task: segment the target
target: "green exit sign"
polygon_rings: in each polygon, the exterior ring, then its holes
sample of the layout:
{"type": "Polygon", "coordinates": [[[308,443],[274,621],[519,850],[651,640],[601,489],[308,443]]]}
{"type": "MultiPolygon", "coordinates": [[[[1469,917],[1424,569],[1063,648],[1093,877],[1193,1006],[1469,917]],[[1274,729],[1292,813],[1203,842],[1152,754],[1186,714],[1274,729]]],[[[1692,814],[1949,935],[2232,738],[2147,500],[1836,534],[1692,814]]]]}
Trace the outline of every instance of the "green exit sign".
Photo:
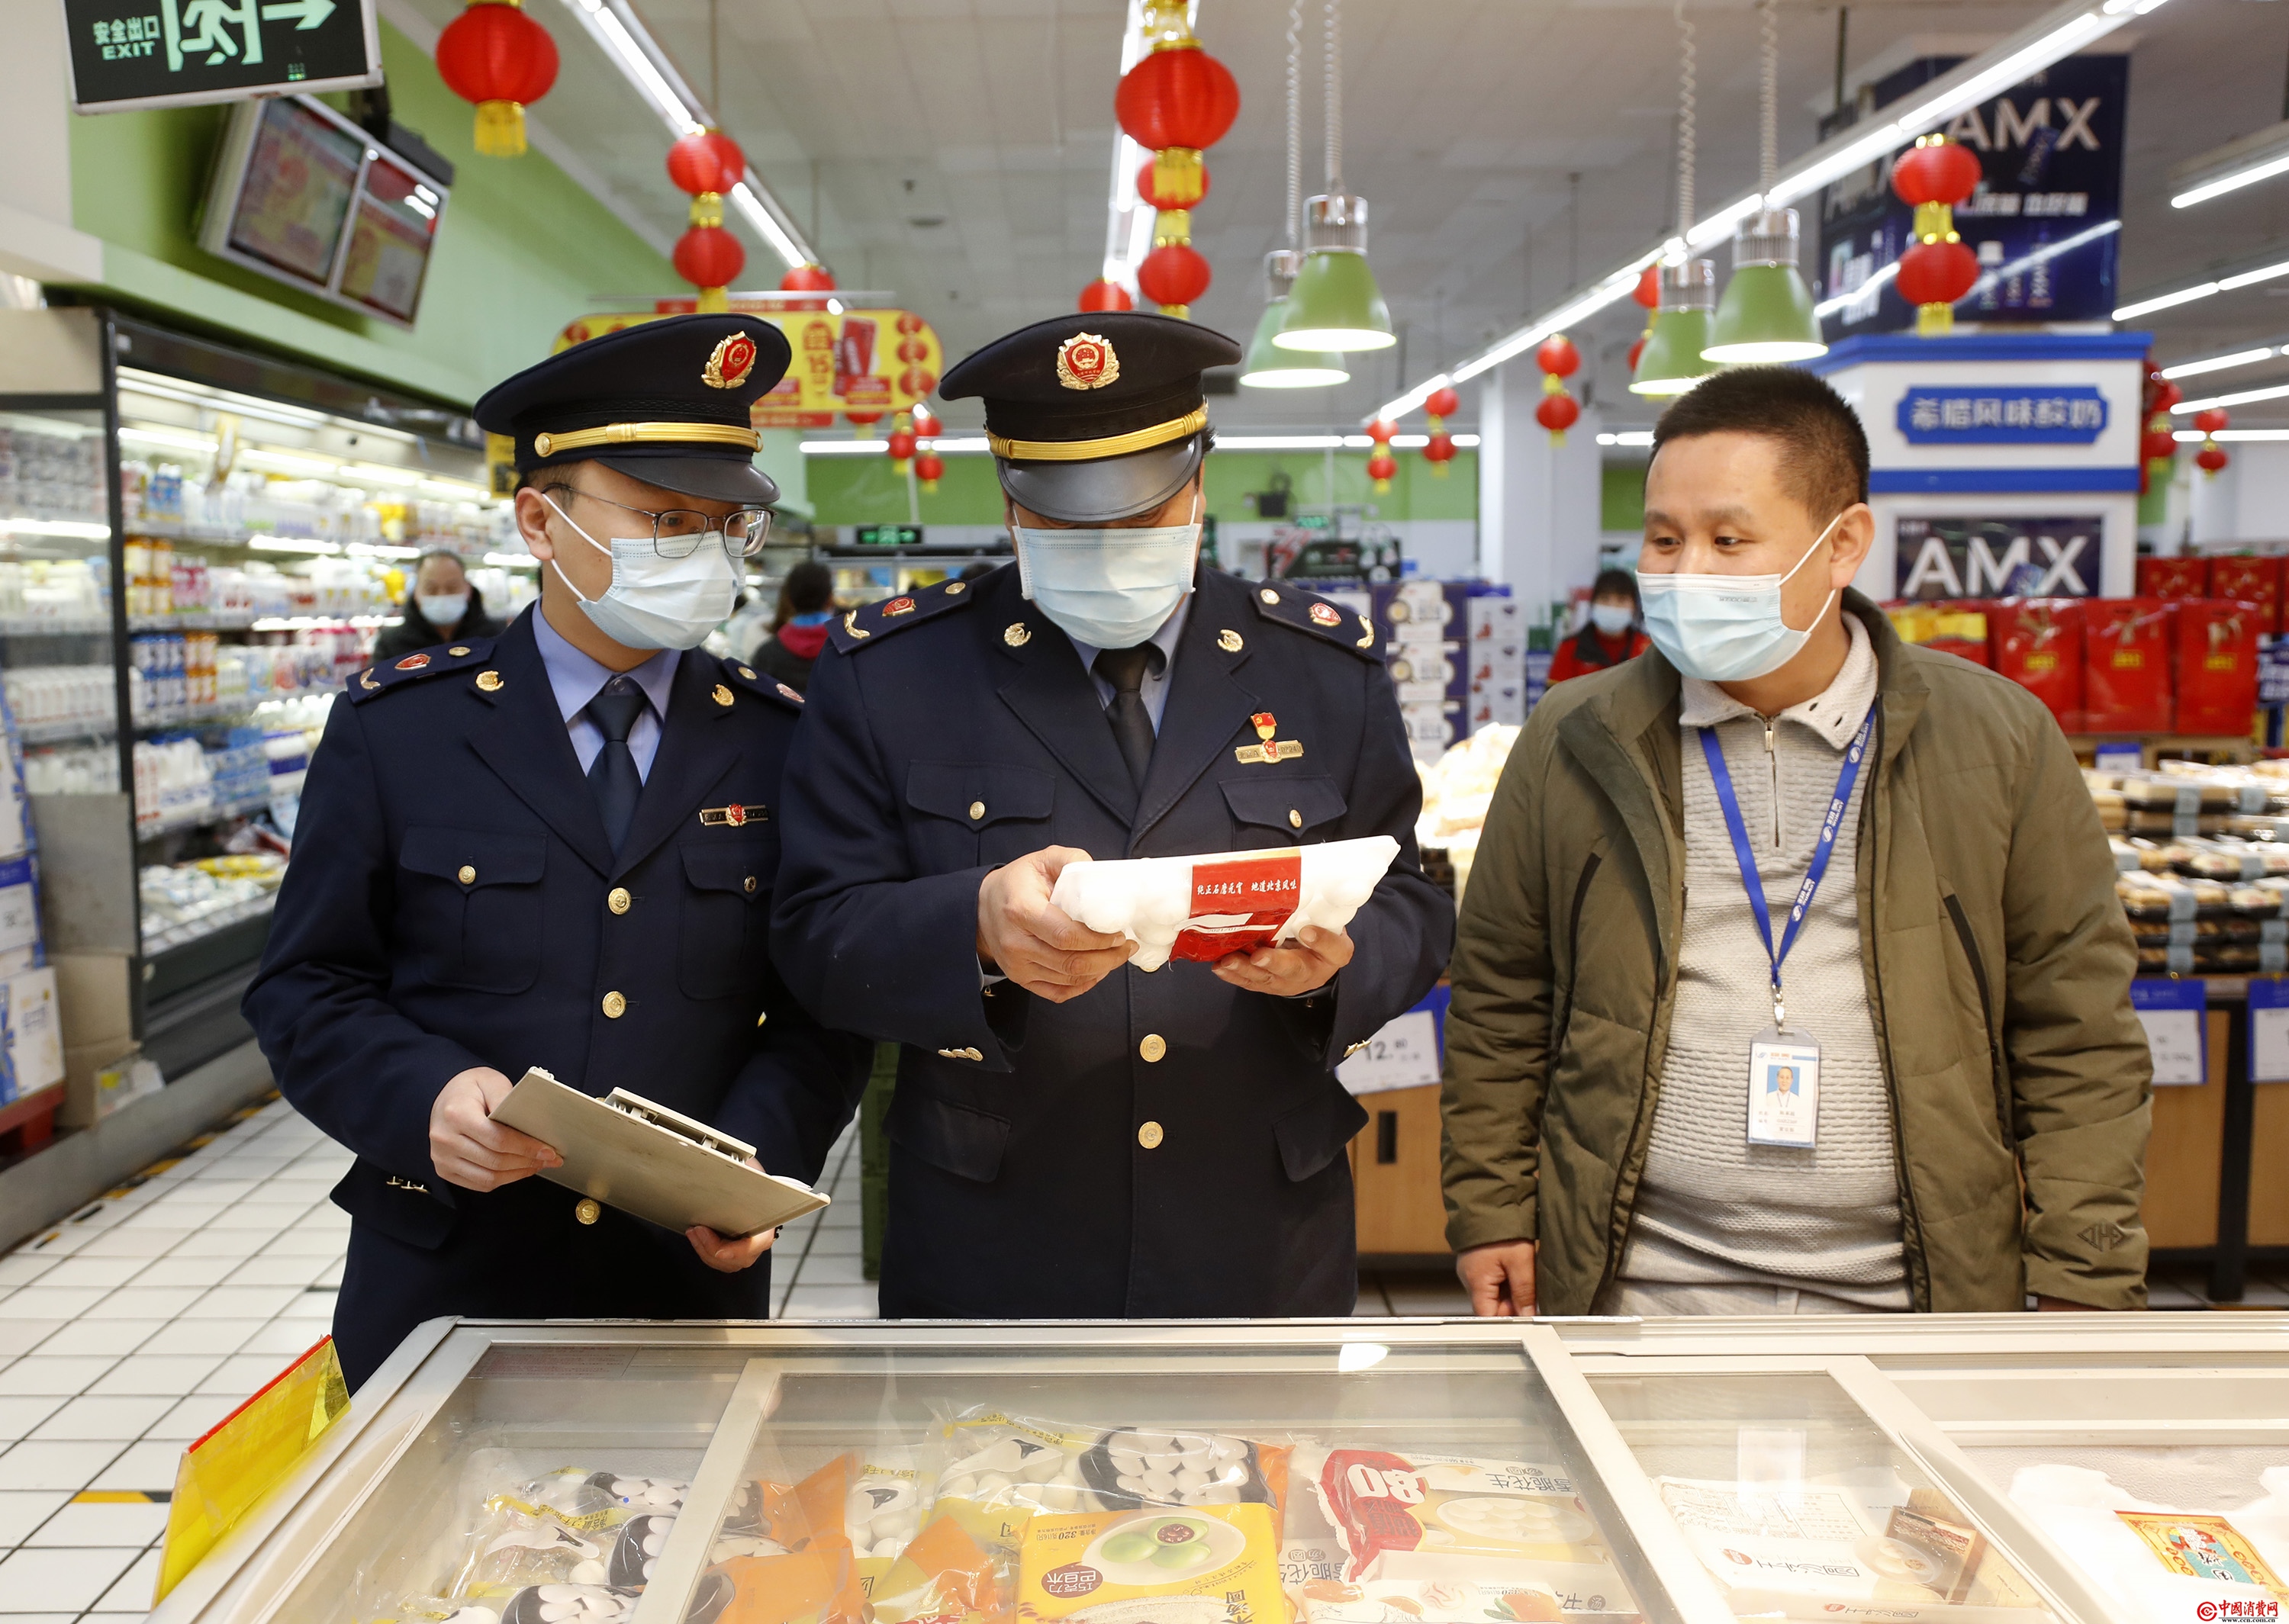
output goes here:
{"type": "MultiPolygon", "coordinates": [[[[288,92],[309,92],[379,84],[383,81],[374,0],[63,0],[73,106],[82,113],[235,100],[288,92]]],[[[279,205],[309,206],[300,193],[279,205]]]]}
{"type": "Polygon", "coordinates": [[[877,524],[855,527],[857,545],[913,545],[922,544],[923,528],[917,525],[877,524]]]}

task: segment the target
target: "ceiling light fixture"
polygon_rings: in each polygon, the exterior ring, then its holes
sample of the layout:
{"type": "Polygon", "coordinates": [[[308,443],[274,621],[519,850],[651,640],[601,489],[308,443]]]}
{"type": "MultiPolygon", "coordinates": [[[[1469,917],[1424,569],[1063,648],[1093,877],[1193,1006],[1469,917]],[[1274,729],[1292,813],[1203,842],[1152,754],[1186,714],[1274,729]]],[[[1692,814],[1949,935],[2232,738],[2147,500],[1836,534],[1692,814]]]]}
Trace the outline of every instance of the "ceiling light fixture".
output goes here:
{"type": "Polygon", "coordinates": [[[2169,408],[2173,416],[2189,415],[2213,409],[2227,408],[2247,403],[2289,397],[2289,383],[2227,394],[2202,399],[2181,402],[2169,408]]]}
{"type": "Polygon", "coordinates": [[[2195,183],[2170,199],[2173,209],[2184,209],[2262,181],[2289,172],[2289,119],[2175,166],[2172,179],[2195,183]]]}
{"type": "Polygon", "coordinates": [[[2192,302],[2225,291],[2234,291],[2289,275],[2289,260],[2270,262],[2243,271],[2136,301],[2117,308],[2111,314],[2116,322],[2133,320],[2146,314],[2192,302]]]}
{"type": "Polygon", "coordinates": [[[2289,348],[2266,346],[2221,355],[2183,362],[2160,369],[2160,377],[2173,380],[2253,364],[2289,352],[2289,348]]]}
{"type": "Polygon", "coordinates": [[[1268,298],[1245,357],[1238,382],[1243,386],[1285,389],[1328,386],[1347,382],[1350,375],[1337,354],[1287,350],[1275,342],[1289,314],[1288,296],[1304,259],[1298,249],[1302,152],[1301,117],[1301,0],[1289,0],[1286,86],[1286,245],[1267,254],[1264,264],[1268,298]]]}
{"type": "Polygon", "coordinates": [[[2225,428],[2206,434],[2199,429],[2173,430],[2173,437],[2177,442],[2197,443],[2208,439],[2222,442],[2274,442],[2289,441],[2289,428],[2250,428],[2241,429],[2225,428]]]}
{"type": "MultiPolygon", "coordinates": [[[[1784,363],[1809,359],[1827,353],[1810,292],[1798,270],[1799,219],[1795,209],[1758,208],[1743,211],[1733,236],[1734,273],[1719,303],[1703,357],[1724,363],[1784,363]]],[[[1771,192],[1777,179],[1778,19],[1776,0],[1759,0],[1760,46],[1759,123],[1759,194],[1771,192]]]]}
{"type": "MultiPolygon", "coordinates": [[[[2129,20],[2154,11],[2164,0],[2067,0],[2021,30],[1931,82],[1921,100],[1903,114],[1878,123],[1853,127],[1815,147],[1783,173],[1762,201],[1767,207],[1784,207],[1838,179],[1879,160],[1966,109],[2089,44],[2129,20]]],[[[1361,419],[1395,418],[1416,409],[1436,388],[1511,359],[1555,332],[1577,327],[1583,320],[1576,303],[1595,296],[1595,289],[1568,298],[1561,310],[1526,325],[1451,370],[1454,376],[1416,383],[1361,419]]],[[[1663,257],[1677,258],[1686,243],[1675,239],[1599,279],[1599,290],[1623,278],[1615,299],[1626,298],[1642,267],[1663,257]]]]}
{"type": "Polygon", "coordinates": [[[1674,11],[1680,55],[1678,115],[1677,183],[1679,233],[1689,252],[1660,267],[1660,302],[1640,352],[1630,390],[1643,395],[1665,397],[1683,394],[1719,366],[1705,355],[1714,299],[1713,261],[1689,257],[1695,180],[1697,59],[1695,28],[1687,13],[1687,0],[1675,0],[1674,11]]]}
{"type": "Polygon", "coordinates": [[[1342,173],[1342,109],[1341,0],[1325,0],[1323,87],[1327,193],[1305,200],[1307,225],[1304,259],[1289,292],[1284,325],[1273,336],[1273,344],[1285,350],[1340,353],[1383,349],[1397,343],[1389,312],[1367,259],[1368,201],[1344,190],[1342,173]]]}

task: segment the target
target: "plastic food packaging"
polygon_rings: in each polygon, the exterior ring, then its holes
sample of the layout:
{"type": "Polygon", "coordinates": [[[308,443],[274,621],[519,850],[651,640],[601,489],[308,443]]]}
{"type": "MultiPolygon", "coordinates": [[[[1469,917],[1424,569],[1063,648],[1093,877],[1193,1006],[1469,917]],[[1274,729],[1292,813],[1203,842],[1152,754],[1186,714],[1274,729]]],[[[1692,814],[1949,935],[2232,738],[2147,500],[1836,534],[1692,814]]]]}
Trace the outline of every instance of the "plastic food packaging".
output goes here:
{"type": "Polygon", "coordinates": [[[1559,1624],[1568,1617],[1554,1588],[1533,1580],[1474,1582],[1466,1579],[1354,1583],[1315,1580],[1303,1588],[1302,1613],[1309,1624],[1486,1624],[1488,1620],[1521,1624],[1559,1624]]]}
{"type": "Polygon", "coordinates": [[[1994,603],[1988,614],[1994,669],[2035,694],[2051,710],[2065,732],[2083,731],[2086,700],[2085,601],[2074,599],[2011,599],[1994,603]]]}
{"type": "Polygon", "coordinates": [[[1025,1531],[1020,1552],[1019,1613],[1028,1620],[1073,1619],[1094,1624],[1277,1624],[1286,1614],[1279,1581],[1276,1510],[1266,1503],[1248,1503],[1034,1516],[1025,1531]]]}
{"type": "Polygon", "coordinates": [[[953,1516],[940,1516],[933,1519],[870,1586],[869,1601],[877,1624],[916,1624],[977,1613],[993,1617],[1003,1612],[1007,1601],[992,1558],[953,1516]]]}
{"type": "Polygon", "coordinates": [[[1308,925],[1337,931],[1347,925],[1400,853],[1398,842],[1386,835],[1296,847],[1185,856],[1073,863],[1062,871],[1050,900],[1065,912],[1094,931],[1123,935],[1139,946],[1130,963],[1144,972],[1155,971],[1173,958],[1209,963],[1293,937],[1308,925]]]}
{"type": "MultiPolygon", "coordinates": [[[[2239,1508],[2188,1511],[2143,1500],[2120,1488],[2102,1471],[2062,1464],[2021,1467],[2008,1490],[2011,1500],[2110,1596],[2120,1598],[2126,1612],[2143,1619],[2268,1617],[2273,1607],[2289,1599],[2289,1466],[2267,1469],[2259,1479],[2266,1493],[2239,1508]]],[[[2167,1452],[2153,1468],[2166,1468],[2168,1453],[2198,1459],[2204,1451],[2167,1452]]]]}
{"type": "Polygon", "coordinates": [[[1317,1483],[1322,1508],[1348,1556],[1344,1581],[1469,1581],[1484,1586],[1510,1581],[1550,1588],[1568,1612],[1629,1612],[1633,1605],[1593,1518],[1568,1478],[1550,1467],[1446,1455],[1336,1449],[1328,1452],[1317,1483]]]}
{"type": "MultiPolygon", "coordinates": [[[[1094,1427],[976,1409],[948,1418],[940,1429],[939,1509],[1004,1508],[1019,1513],[1124,1509],[1150,1505],[1279,1503],[1286,1483],[1287,1448],[1221,1435],[1094,1427]]],[[[1000,1537],[1014,1540],[1015,1528],[1000,1537]]]]}
{"type": "Polygon", "coordinates": [[[2084,607],[2086,632],[2085,713],[2082,732],[2169,732],[2173,725],[2171,651],[2173,644],[2173,605],[2153,599],[2089,600],[2084,607]]]}

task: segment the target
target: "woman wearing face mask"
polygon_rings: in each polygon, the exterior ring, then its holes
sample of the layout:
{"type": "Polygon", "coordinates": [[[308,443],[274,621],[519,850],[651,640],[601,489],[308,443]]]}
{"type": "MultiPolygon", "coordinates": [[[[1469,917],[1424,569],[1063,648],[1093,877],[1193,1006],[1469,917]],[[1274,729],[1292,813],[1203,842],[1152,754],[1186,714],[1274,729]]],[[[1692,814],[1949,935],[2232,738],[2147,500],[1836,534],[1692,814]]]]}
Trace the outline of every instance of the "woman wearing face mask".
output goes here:
{"type": "Polygon", "coordinates": [[[302,797],[306,822],[245,1009],[287,1098],[359,1158],[334,1197],[355,1222],[334,1333],[354,1386],[419,1321],[445,1313],[517,1317],[760,1318],[769,1315],[768,1234],[665,1230],[534,1175],[559,1165],[549,1146],[492,1122],[490,1113],[530,1066],[596,1096],[623,1087],[754,1145],[769,1170],[812,1180],[864,1083],[871,1046],[818,1028],[771,972],[766,945],[782,768],[802,709],[799,697],[748,665],[698,649],[731,609],[744,558],[762,545],[777,489],[754,465],[749,406],[785,370],[786,341],[754,318],[698,314],[663,320],[581,343],[496,387],[475,409],[481,426],[516,442],[518,533],[542,566],[540,601],[495,638],[464,635],[358,673],[332,712],[302,797]]]}
{"type": "Polygon", "coordinates": [[[434,550],[420,556],[400,621],[385,628],[378,634],[373,657],[378,661],[392,661],[416,650],[457,641],[498,636],[502,627],[485,612],[481,593],[468,579],[463,561],[456,554],[434,550]]]}
{"type": "Polygon", "coordinates": [[[1197,324],[1146,314],[1097,313],[1044,321],[1003,338],[948,371],[947,397],[982,396],[1016,553],[1015,566],[873,603],[833,622],[787,781],[783,876],[773,949],[796,994],[822,1018],[905,1044],[895,1104],[881,1310],[905,1317],[1061,1318],[1343,1314],[1355,1301],[1354,1218],[1345,1146],[1366,1119],[1332,1069],[1434,983],[1451,934],[1451,904],[1422,877],[1411,833],[1420,796],[1392,683],[1367,619],[1282,582],[1248,583],[1200,564],[1207,442],[1202,370],[1238,362],[1239,346],[1197,324]],[[1402,854],[1347,928],[1144,974],[1125,938],[1088,931],[1049,900],[1061,870],[1077,861],[1296,847],[1372,834],[1393,836],[1402,854]]]}
{"type": "Polygon", "coordinates": [[[1648,637],[1636,626],[1639,601],[1635,577],[1628,570],[1610,569],[1600,571],[1593,585],[1588,622],[1577,634],[1562,641],[1552,659],[1548,683],[1553,686],[1572,677],[1620,665],[1642,654],[1651,645],[1648,637]]]}

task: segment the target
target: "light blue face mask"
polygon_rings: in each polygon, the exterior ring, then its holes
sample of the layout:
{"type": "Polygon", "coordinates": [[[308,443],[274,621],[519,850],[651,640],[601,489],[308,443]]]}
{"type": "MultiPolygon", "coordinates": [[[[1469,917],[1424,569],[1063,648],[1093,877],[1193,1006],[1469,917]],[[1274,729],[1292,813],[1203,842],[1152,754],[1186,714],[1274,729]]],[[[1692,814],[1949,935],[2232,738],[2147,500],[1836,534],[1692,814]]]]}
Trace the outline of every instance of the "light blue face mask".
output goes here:
{"type": "Polygon", "coordinates": [[[1823,530],[1802,559],[1785,573],[1755,575],[1638,573],[1646,632],[1656,649],[1681,674],[1715,682],[1751,681],[1779,670],[1802,649],[1835,594],[1832,589],[1811,625],[1801,630],[1787,626],[1782,614],[1782,586],[1819,551],[1843,515],[1839,513],[1823,530]]]}
{"type": "Polygon", "coordinates": [[[1594,603],[1590,606],[1589,616],[1591,625],[1601,633],[1608,638],[1619,636],[1631,625],[1636,613],[1630,605],[1594,603]]]}
{"type": "Polygon", "coordinates": [[[1011,526],[1021,571],[1022,593],[1074,641],[1099,649],[1127,649],[1145,642],[1160,628],[1192,586],[1200,529],[1197,502],[1195,521],[1183,525],[1131,529],[1110,528],[1039,529],[1011,526]]]}

